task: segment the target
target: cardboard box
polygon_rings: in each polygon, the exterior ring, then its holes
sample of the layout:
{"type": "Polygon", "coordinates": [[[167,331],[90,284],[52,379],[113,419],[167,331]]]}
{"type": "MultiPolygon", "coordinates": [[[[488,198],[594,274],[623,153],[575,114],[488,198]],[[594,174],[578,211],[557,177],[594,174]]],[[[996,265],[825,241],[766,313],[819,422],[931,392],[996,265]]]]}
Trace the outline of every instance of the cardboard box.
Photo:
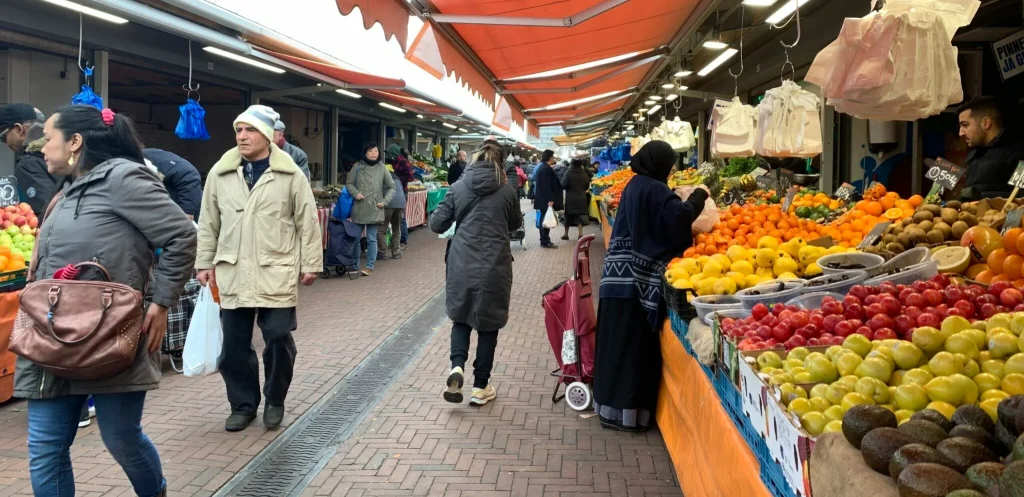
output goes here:
{"type": "Polygon", "coordinates": [[[776,463],[780,465],[786,481],[798,497],[810,497],[810,487],[808,466],[813,446],[813,437],[803,430],[798,420],[784,409],[779,401],[774,398],[769,398],[768,405],[768,427],[769,435],[765,437],[769,452],[776,463]]]}

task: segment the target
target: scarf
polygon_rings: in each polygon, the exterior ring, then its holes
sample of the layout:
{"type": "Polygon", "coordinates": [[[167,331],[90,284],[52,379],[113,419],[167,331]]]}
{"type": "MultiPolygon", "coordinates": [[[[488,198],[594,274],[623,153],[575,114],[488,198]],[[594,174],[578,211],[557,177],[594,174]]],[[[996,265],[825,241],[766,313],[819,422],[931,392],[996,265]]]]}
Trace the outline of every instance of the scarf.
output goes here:
{"type": "Polygon", "coordinates": [[[667,142],[656,140],[647,143],[633,156],[630,166],[635,173],[652,178],[662,183],[666,183],[673,167],[678,159],[678,155],[667,142]]]}

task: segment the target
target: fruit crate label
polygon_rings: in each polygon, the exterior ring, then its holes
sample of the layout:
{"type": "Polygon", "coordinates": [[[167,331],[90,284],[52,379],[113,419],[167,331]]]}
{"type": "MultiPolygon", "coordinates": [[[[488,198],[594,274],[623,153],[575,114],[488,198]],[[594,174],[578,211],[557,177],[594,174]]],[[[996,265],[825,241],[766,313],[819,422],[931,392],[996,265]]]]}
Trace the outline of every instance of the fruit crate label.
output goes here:
{"type": "Polygon", "coordinates": [[[1024,207],[1012,210],[1007,215],[1000,234],[1004,235],[1011,229],[1020,227],[1021,220],[1024,218],[1024,207]]]}
{"type": "Polygon", "coordinates": [[[877,223],[874,227],[863,239],[857,248],[861,250],[874,245],[890,227],[892,223],[888,221],[877,223]]]}
{"type": "Polygon", "coordinates": [[[1024,188],[1024,161],[1020,161],[1016,169],[1010,179],[1008,184],[1017,188],[1024,188]]]}
{"type": "Polygon", "coordinates": [[[5,207],[19,204],[21,200],[18,186],[18,182],[15,176],[4,176],[0,178],[0,207],[5,207]]]}
{"type": "Polygon", "coordinates": [[[847,201],[847,202],[853,199],[854,195],[856,195],[856,189],[853,185],[844,182],[835,192],[834,197],[840,200],[847,201]]]}
{"type": "Polygon", "coordinates": [[[952,163],[942,158],[937,158],[926,173],[925,177],[930,180],[946,189],[954,189],[965,172],[965,168],[952,163]]]}

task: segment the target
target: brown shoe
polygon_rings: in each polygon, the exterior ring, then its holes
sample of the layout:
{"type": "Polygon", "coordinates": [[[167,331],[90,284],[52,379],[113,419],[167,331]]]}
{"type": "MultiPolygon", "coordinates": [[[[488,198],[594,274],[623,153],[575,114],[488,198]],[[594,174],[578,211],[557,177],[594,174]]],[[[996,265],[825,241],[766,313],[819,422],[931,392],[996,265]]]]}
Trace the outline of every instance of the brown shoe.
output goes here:
{"type": "Polygon", "coordinates": [[[365,270],[361,270],[360,273],[363,276],[372,276],[373,272],[373,270],[371,269],[363,269],[365,270]]]}

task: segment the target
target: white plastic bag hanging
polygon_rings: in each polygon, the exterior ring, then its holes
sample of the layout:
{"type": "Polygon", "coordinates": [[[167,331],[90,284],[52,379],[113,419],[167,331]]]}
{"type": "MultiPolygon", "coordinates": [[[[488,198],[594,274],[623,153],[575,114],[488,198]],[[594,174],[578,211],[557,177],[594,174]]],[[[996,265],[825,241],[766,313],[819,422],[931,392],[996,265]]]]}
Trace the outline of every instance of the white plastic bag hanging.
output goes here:
{"type": "Polygon", "coordinates": [[[732,101],[717,100],[712,113],[712,131],[711,150],[714,157],[728,158],[737,157],[749,157],[755,154],[754,144],[757,133],[756,121],[757,111],[751,106],[742,104],[739,98],[735,97],[732,101]]]}
{"type": "MultiPolygon", "coordinates": [[[[692,224],[692,231],[696,233],[709,233],[713,231],[714,225],[720,222],[720,215],[715,201],[710,197],[706,199],[704,208],[701,214],[692,224]]],[[[704,188],[699,186],[684,186],[676,189],[677,194],[685,201],[698,188],[704,188]]]]}
{"type": "Polygon", "coordinates": [[[200,377],[209,375],[217,372],[218,361],[222,351],[223,337],[221,326],[219,305],[214,301],[210,286],[202,286],[188,331],[182,357],[184,375],[190,377],[200,377]]]}
{"type": "Polygon", "coordinates": [[[546,229],[552,229],[557,228],[558,224],[557,219],[554,212],[554,209],[550,208],[546,212],[542,225],[546,229]]]}

